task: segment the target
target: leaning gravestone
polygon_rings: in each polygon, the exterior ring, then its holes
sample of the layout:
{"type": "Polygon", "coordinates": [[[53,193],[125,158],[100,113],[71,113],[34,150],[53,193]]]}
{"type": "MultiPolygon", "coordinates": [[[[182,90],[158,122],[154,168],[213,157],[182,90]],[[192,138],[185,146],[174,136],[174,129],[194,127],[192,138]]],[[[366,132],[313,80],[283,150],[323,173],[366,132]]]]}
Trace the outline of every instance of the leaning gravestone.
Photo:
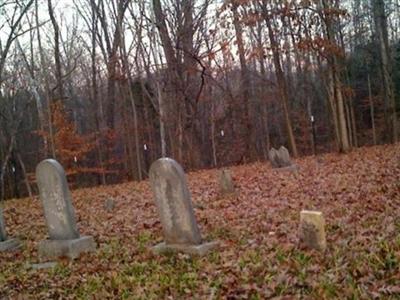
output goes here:
{"type": "Polygon", "coordinates": [[[235,189],[233,181],[230,170],[226,169],[222,169],[224,170],[220,171],[219,178],[220,193],[223,195],[226,195],[235,194],[235,189]]]}
{"type": "Polygon", "coordinates": [[[305,244],[309,248],[314,249],[320,251],[325,251],[326,247],[325,225],[325,221],[321,212],[315,211],[309,211],[303,210],[300,214],[300,225],[299,229],[300,241],[305,244]]]}
{"type": "Polygon", "coordinates": [[[79,257],[80,253],[94,251],[96,246],[93,237],[89,236],[80,236],[76,223],[74,210],[71,200],[71,194],[69,190],[64,170],[58,162],[52,159],[48,159],[41,162],[36,169],[36,175],[40,198],[42,203],[49,235],[49,239],[41,241],[39,245],[39,256],[44,259],[50,259],[64,256],[73,259],[79,257]]]}
{"type": "Polygon", "coordinates": [[[14,250],[15,249],[19,248],[20,244],[19,240],[12,238],[9,239],[7,236],[3,215],[2,205],[0,203],[0,251],[14,250]]]}
{"type": "Polygon", "coordinates": [[[157,208],[163,229],[164,237],[165,241],[152,248],[155,253],[174,252],[181,252],[194,255],[204,255],[209,251],[217,246],[218,242],[203,242],[201,236],[195,217],[192,204],[191,197],[187,184],[185,174],[181,166],[175,161],[169,158],[161,158],[153,163],[150,169],[149,176],[152,190],[154,195],[157,208]]]}

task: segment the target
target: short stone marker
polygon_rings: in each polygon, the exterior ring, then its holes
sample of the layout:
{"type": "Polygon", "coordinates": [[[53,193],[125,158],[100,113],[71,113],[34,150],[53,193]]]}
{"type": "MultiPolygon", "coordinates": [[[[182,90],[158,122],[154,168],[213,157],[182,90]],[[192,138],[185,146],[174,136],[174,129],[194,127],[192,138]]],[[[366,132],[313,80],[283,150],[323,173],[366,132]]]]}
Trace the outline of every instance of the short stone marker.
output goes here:
{"type": "Polygon", "coordinates": [[[43,259],[50,259],[60,257],[68,257],[72,259],[79,257],[80,253],[94,251],[96,246],[93,237],[89,236],[80,236],[76,223],[74,209],[71,201],[72,197],[67,182],[65,172],[61,165],[56,160],[48,159],[41,162],[36,169],[36,176],[40,197],[44,211],[47,226],[50,239],[41,241],[39,245],[39,256],[43,259]]]}
{"type": "Polygon", "coordinates": [[[2,205],[0,203],[0,251],[9,251],[14,250],[20,247],[20,241],[14,238],[8,238],[7,235],[5,227],[5,223],[4,221],[2,205]]]}
{"type": "Polygon", "coordinates": [[[111,212],[113,211],[115,207],[115,203],[114,199],[111,198],[107,198],[104,203],[104,208],[107,212],[111,212]]]}
{"type": "Polygon", "coordinates": [[[220,171],[219,178],[220,193],[223,195],[235,194],[235,189],[233,181],[230,170],[226,169],[222,169],[224,170],[220,171]]]}
{"type": "Polygon", "coordinates": [[[169,158],[162,158],[152,163],[149,173],[150,181],[162,227],[165,241],[155,246],[152,250],[157,254],[167,252],[181,252],[193,255],[204,255],[219,244],[216,242],[203,242],[195,217],[192,204],[191,197],[187,184],[185,174],[181,166],[175,161],[169,158]]]}
{"type": "Polygon", "coordinates": [[[268,154],[268,157],[270,161],[273,168],[279,169],[283,169],[291,171],[295,171],[299,168],[291,162],[289,151],[283,146],[281,146],[278,151],[274,148],[271,149],[268,154]]]}
{"type": "Polygon", "coordinates": [[[303,210],[300,214],[300,225],[299,229],[300,241],[305,244],[309,248],[314,249],[320,251],[325,251],[326,247],[325,222],[324,218],[321,212],[315,211],[309,211],[303,210]]]}
{"type": "Polygon", "coordinates": [[[280,166],[278,159],[278,152],[275,148],[271,148],[269,152],[268,153],[268,158],[273,168],[279,168],[280,166]]]}

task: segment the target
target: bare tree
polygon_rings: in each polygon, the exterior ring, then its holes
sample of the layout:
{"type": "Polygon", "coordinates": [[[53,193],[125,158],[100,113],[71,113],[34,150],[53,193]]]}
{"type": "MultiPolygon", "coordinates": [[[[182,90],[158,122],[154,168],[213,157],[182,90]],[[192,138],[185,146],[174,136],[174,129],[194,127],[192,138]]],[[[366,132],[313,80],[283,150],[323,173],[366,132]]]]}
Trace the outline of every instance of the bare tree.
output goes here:
{"type": "Polygon", "coordinates": [[[286,130],[289,143],[289,146],[293,156],[297,158],[298,154],[296,143],[293,132],[291,119],[290,117],[288,104],[289,100],[288,85],[284,73],[282,69],[282,65],[280,53],[280,47],[278,42],[276,38],[275,30],[272,24],[272,20],[273,15],[271,13],[268,9],[268,4],[266,0],[263,0],[261,7],[264,20],[268,30],[269,41],[272,49],[273,59],[280,97],[285,120],[286,130]]]}
{"type": "MultiPolygon", "coordinates": [[[[5,16],[5,23],[0,25],[0,29],[8,25],[9,27],[8,33],[6,36],[5,43],[3,46],[0,42],[0,87],[3,80],[3,73],[7,58],[12,45],[16,38],[22,35],[31,29],[23,30],[21,24],[22,20],[29,10],[33,4],[35,0],[30,0],[28,1],[18,1],[8,2],[4,5],[13,6],[11,17],[5,16]]],[[[5,7],[2,8],[5,9],[5,7]]]]}

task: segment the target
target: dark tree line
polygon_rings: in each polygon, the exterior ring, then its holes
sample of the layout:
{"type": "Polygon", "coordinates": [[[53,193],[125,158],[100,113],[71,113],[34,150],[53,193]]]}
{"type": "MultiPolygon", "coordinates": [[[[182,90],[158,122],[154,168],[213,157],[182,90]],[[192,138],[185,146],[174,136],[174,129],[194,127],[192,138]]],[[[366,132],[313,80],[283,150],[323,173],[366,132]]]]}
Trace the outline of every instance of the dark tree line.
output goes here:
{"type": "Polygon", "coordinates": [[[28,0],[0,3],[0,172],[1,198],[23,196],[31,193],[34,169],[39,160],[49,157],[57,158],[67,170],[71,182],[76,186],[113,183],[146,178],[150,163],[161,156],[174,157],[188,169],[208,168],[267,159],[267,152],[273,146],[286,145],[293,156],[308,155],[329,151],[347,152],[356,147],[398,141],[398,114],[400,85],[399,54],[400,3],[396,0],[344,1],[331,0],[289,1],[267,0],[192,0],[188,1],[170,0],[133,1],[123,0],[74,0],[68,1],[28,0]]]}

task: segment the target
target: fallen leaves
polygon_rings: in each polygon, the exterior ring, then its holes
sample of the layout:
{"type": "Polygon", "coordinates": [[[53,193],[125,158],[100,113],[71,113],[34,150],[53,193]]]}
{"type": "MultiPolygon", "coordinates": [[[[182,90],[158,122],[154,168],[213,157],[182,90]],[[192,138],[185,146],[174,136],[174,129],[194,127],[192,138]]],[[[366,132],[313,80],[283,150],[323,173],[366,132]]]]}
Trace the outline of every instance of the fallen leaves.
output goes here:
{"type": "Polygon", "coordinates": [[[203,236],[207,240],[221,240],[221,249],[201,258],[193,258],[183,255],[154,256],[148,248],[162,240],[162,230],[148,182],[133,183],[77,190],[72,193],[81,235],[93,235],[99,247],[95,253],[84,255],[72,262],[58,260],[56,268],[33,270],[30,265],[37,263],[37,243],[46,237],[46,227],[40,203],[37,198],[7,201],[5,205],[5,218],[9,235],[20,238],[24,244],[20,252],[0,253],[0,298],[24,298],[27,294],[38,299],[58,298],[71,299],[81,298],[170,299],[224,299],[369,298],[400,298],[400,157],[400,145],[356,149],[347,155],[329,154],[317,157],[308,157],[296,160],[300,169],[296,172],[274,172],[267,163],[258,163],[231,168],[237,192],[236,196],[222,197],[219,193],[217,170],[207,170],[190,173],[188,179],[197,217],[203,236]],[[299,214],[302,209],[321,210],[325,216],[328,248],[324,255],[298,246],[298,230],[299,214]],[[106,201],[112,201],[112,205],[105,206],[106,201]]]}

